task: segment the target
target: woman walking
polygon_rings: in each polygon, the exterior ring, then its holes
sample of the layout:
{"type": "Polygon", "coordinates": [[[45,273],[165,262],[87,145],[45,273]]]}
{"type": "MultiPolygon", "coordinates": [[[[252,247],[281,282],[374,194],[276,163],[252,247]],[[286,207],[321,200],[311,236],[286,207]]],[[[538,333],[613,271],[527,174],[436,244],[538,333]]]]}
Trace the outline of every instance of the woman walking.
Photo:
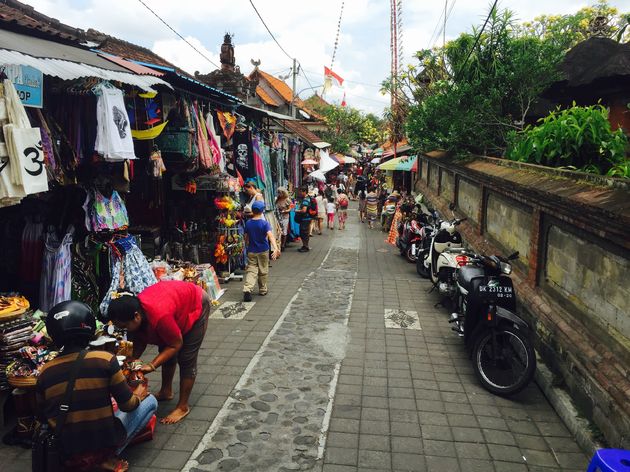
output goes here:
{"type": "Polygon", "coordinates": [[[281,234],[281,250],[285,249],[287,241],[287,237],[289,229],[290,219],[291,202],[288,191],[280,186],[277,191],[276,206],[279,217],[278,219],[282,229],[281,234]]]}
{"type": "Polygon", "coordinates": [[[365,190],[361,190],[358,192],[359,206],[359,214],[360,222],[363,223],[365,222],[367,209],[367,194],[365,190]]]}
{"type": "Polygon", "coordinates": [[[369,228],[372,229],[376,220],[378,216],[378,197],[373,188],[372,187],[366,197],[366,210],[369,228]]]}
{"type": "Polygon", "coordinates": [[[318,195],[316,199],[317,203],[317,212],[318,210],[317,218],[317,222],[318,234],[321,235],[322,231],[323,222],[326,217],[326,200],[324,197],[324,192],[320,189],[318,195]]]}

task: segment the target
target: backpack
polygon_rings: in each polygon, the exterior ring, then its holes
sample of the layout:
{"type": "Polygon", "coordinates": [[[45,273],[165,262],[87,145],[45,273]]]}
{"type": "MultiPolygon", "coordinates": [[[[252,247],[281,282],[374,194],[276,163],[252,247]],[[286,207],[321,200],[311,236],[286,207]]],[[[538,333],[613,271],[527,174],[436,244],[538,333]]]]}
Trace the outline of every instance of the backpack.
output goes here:
{"type": "Polygon", "coordinates": [[[308,214],[311,216],[317,216],[318,212],[318,208],[317,201],[315,197],[310,197],[310,203],[308,209],[308,214]]]}
{"type": "Polygon", "coordinates": [[[347,209],[349,203],[347,198],[343,198],[339,200],[339,204],[340,208],[345,209],[347,209]]]}

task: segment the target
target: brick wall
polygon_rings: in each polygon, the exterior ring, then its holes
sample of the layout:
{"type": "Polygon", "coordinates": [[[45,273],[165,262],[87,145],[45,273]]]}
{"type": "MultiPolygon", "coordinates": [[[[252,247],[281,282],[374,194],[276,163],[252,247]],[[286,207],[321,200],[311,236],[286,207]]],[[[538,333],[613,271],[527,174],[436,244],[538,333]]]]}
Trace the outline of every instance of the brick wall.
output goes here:
{"type": "Polygon", "coordinates": [[[615,207],[620,213],[616,215],[595,207],[580,195],[596,195],[599,202],[630,201],[630,192],[622,185],[612,193],[582,182],[565,180],[556,174],[547,176],[540,168],[511,168],[493,164],[492,159],[481,159],[477,162],[462,164],[450,159],[419,156],[422,169],[429,168],[430,177],[428,186],[423,172],[415,185],[442,214],[448,214],[448,204],[455,200],[458,213],[469,217],[469,221],[460,226],[463,237],[477,251],[492,254],[519,251],[522,258],[512,274],[519,298],[519,312],[533,325],[537,350],[560,384],[571,394],[582,414],[595,423],[611,446],[630,449],[630,299],[627,277],[630,267],[630,243],[626,235],[629,211],[628,202],[615,207]],[[569,195],[577,195],[587,202],[576,204],[569,195]]]}

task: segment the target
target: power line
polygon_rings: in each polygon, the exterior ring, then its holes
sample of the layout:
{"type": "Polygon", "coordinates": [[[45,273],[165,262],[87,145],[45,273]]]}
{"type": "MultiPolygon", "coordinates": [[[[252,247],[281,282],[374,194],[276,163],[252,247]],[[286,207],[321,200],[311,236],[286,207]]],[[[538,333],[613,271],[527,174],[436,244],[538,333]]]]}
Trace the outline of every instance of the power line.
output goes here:
{"type": "Polygon", "coordinates": [[[286,50],[282,47],[278,41],[265,22],[252,0],[249,0],[250,3],[257,15],[269,34],[278,46],[287,57],[292,60],[295,59],[290,55],[288,54],[286,50]]]}
{"type": "Polygon", "coordinates": [[[456,2],[456,0],[454,0],[449,8],[445,18],[441,27],[431,46],[432,48],[438,40],[440,35],[445,33],[446,22],[447,22],[451,15],[451,14],[456,2]]]}
{"type": "MultiPolygon", "coordinates": [[[[380,85],[367,83],[363,82],[344,79],[344,82],[363,85],[373,87],[379,89],[383,87],[380,85]]],[[[310,70],[302,69],[306,72],[313,74],[319,74],[319,72],[317,72],[310,70]]]]}
{"type": "Polygon", "coordinates": [[[462,69],[466,66],[469,59],[478,43],[489,20],[499,0],[495,0],[493,5],[489,12],[483,25],[476,38],[474,43],[467,56],[463,64],[461,69],[462,69]]]}
{"type": "Polygon", "coordinates": [[[142,0],[137,0],[160,21],[188,45],[200,55],[210,63],[217,68],[221,68],[220,67],[192,44],[165,21],[142,0]]]}

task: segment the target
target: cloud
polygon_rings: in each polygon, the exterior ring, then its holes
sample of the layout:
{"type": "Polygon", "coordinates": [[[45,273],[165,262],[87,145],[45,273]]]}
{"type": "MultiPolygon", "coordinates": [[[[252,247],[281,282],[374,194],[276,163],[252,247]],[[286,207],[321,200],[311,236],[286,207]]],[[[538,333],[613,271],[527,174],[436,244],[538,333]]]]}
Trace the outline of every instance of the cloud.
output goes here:
{"type": "MultiPolygon", "coordinates": [[[[250,59],[261,59],[261,69],[274,73],[291,68],[292,61],[278,48],[256,15],[248,0],[215,0],[209,1],[187,0],[142,0],[171,26],[216,63],[225,31],[234,33],[237,62],[245,74],[251,70],[250,59]]],[[[367,111],[380,113],[388,100],[380,94],[377,86],[390,74],[389,2],[381,0],[346,0],[334,70],[346,79],[346,97],[349,104],[367,111]]],[[[180,39],[136,0],[23,0],[40,11],[61,21],[85,29],[92,28],[149,48],[188,72],[210,72],[214,67],[180,39]]],[[[308,87],[323,84],[323,65],[330,65],[338,22],[341,0],[254,0],[258,10],[277,39],[290,55],[298,58],[304,69],[297,82],[298,91],[305,90],[301,96],[311,95],[308,87]]],[[[430,45],[429,40],[444,9],[444,1],[403,1],[403,47],[405,63],[413,62],[413,53],[430,45]]],[[[512,9],[521,22],[542,14],[564,14],[576,11],[593,1],[559,0],[502,0],[499,7],[512,9]]],[[[446,40],[453,38],[483,21],[490,6],[490,0],[448,0],[449,5],[455,4],[446,26],[446,40]]],[[[630,0],[610,0],[610,4],[625,11],[630,10],[630,0]]],[[[341,100],[344,91],[335,90],[330,93],[334,100],[341,100]]]]}

